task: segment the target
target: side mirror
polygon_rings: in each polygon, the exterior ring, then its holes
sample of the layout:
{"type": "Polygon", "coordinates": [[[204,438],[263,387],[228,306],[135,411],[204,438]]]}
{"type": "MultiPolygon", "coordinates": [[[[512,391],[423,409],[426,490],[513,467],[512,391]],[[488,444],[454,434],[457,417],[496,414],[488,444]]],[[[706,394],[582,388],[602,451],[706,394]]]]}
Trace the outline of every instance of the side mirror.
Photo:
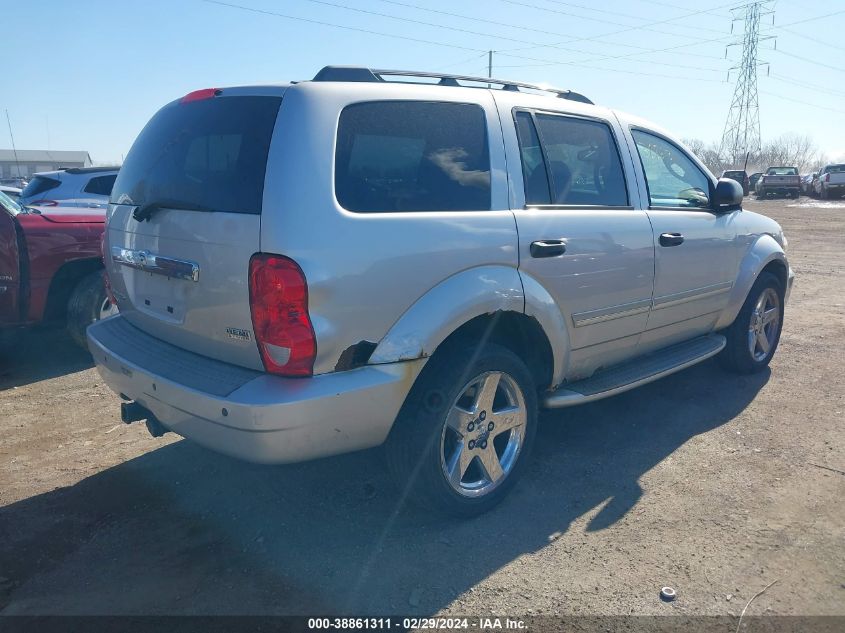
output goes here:
{"type": "Polygon", "coordinates": [[[743,198],[743,188],[739,183],[732,179],[720,178],[717,183],[714,197],[713,206],[716,211],[730,211],[740,209],[743,198]]]}

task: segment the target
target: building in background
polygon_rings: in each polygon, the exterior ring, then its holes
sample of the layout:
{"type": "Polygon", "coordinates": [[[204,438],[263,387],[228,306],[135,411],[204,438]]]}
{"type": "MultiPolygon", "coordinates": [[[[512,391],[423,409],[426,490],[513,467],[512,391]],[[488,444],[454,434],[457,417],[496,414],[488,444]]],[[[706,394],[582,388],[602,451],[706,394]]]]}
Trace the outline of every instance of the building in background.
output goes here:
{"type": "Polygon", "coordinates": [[[0,149],[0,179],[23,178],[29,179],[34,173],[69,168],[91,167],[92,163],[89,153],[85,151],[33,150],[18,149],[15,153],[12,149],[0,149]]]}

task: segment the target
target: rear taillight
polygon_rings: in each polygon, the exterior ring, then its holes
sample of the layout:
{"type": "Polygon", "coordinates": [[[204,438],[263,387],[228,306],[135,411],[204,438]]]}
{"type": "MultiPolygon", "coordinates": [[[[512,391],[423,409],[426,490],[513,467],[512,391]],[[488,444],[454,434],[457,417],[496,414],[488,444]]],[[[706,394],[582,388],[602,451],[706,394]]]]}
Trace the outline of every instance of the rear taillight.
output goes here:
{"type": "Polygon", "coordinates": [[[104,231],[100,239],[101,255],[104,264],[103,275],[103,281],[107,297],[111,304],[116,306],[117,303],[113,294],[109,276],[108,273],[108,261],[106,257],[106,246],[105,242],[106,232],[104,231]]]}
{"type": "Polygon", "coordinates": [[[249,276],[249,287],[250,305],[255,336],[266,371],[283,376],[312,376],[316,352],[316,339],[308,311],[308,296],[307,281],[300,267],[292,260],[282,256],[257,253],[250,259],[249,276]]]}
{"type": "Polygon", "coordinates": [[[826,173],[828,174],[825,174],[825,182],[829,182],[830,180],[830,173],[826,173]]]}

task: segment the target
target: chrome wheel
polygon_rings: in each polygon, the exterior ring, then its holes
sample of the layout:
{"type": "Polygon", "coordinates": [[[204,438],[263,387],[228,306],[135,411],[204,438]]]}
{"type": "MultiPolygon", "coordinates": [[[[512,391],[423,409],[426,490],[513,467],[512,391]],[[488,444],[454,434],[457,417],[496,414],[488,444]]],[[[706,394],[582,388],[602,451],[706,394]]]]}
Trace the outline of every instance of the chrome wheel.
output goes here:
{"type": "Polygon", "coordinates": [[[780,321],[780,298],[778,294],[773,288],[769,287],[762,292],[751,314],[748,332],[748,347],[753,359],[758,362],[764,361],[777,341],[780,321]]]}
{"type": "Polygon", "coordinates": [[[507,372],[489,371],[477,376],[464,386],[448,413],[441,435],[440,460],[443,474],[453,490],[464,497],[478,497],[489,493],[504,481],[513,469],[524,444],[527,416],[525,398],[517,382],[507,372]]]}

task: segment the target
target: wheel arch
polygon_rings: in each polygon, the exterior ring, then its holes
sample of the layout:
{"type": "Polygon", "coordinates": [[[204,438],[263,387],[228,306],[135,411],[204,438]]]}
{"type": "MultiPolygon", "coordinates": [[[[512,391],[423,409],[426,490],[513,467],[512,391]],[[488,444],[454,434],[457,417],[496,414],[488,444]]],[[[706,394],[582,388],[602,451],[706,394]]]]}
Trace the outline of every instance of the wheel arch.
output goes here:
{"type": "Polygon", "coordinates": [[[407,310],[378,344],[369,359],[369,364],[380,364],[431,356],[446,343],[458,340],[490,340],[510,349],[528,364],[540,389],[550,388],[562,381],[564,363],[569,339],[559,307],[545,289],[535,280],[511,267],[486,266],[463,271],[445,280],[430,290],[407,310]]]}
{"type": "Polygon", "coordinates": [[[764,272],[770,272],[776,274],[785,292],[788,285],[789,265],[785,252],[779,243],[769,234],[763,234],[757,238],[744,256],[739,266],[739,273],[731,292],[728,304],[716,325],[716,329],[721,329],[727,327],[734,321],[757,278],[764,272]]]}
{"type": "Polygon", "coordinates": [[[44,312],[44,320],[59,320],[65,318],[68,302],[78,283],[88,275],[103,268],[102,258],[96,257],[94,258],[76,259],[64,263],[56,272],[51,280],[44,312]]]}

